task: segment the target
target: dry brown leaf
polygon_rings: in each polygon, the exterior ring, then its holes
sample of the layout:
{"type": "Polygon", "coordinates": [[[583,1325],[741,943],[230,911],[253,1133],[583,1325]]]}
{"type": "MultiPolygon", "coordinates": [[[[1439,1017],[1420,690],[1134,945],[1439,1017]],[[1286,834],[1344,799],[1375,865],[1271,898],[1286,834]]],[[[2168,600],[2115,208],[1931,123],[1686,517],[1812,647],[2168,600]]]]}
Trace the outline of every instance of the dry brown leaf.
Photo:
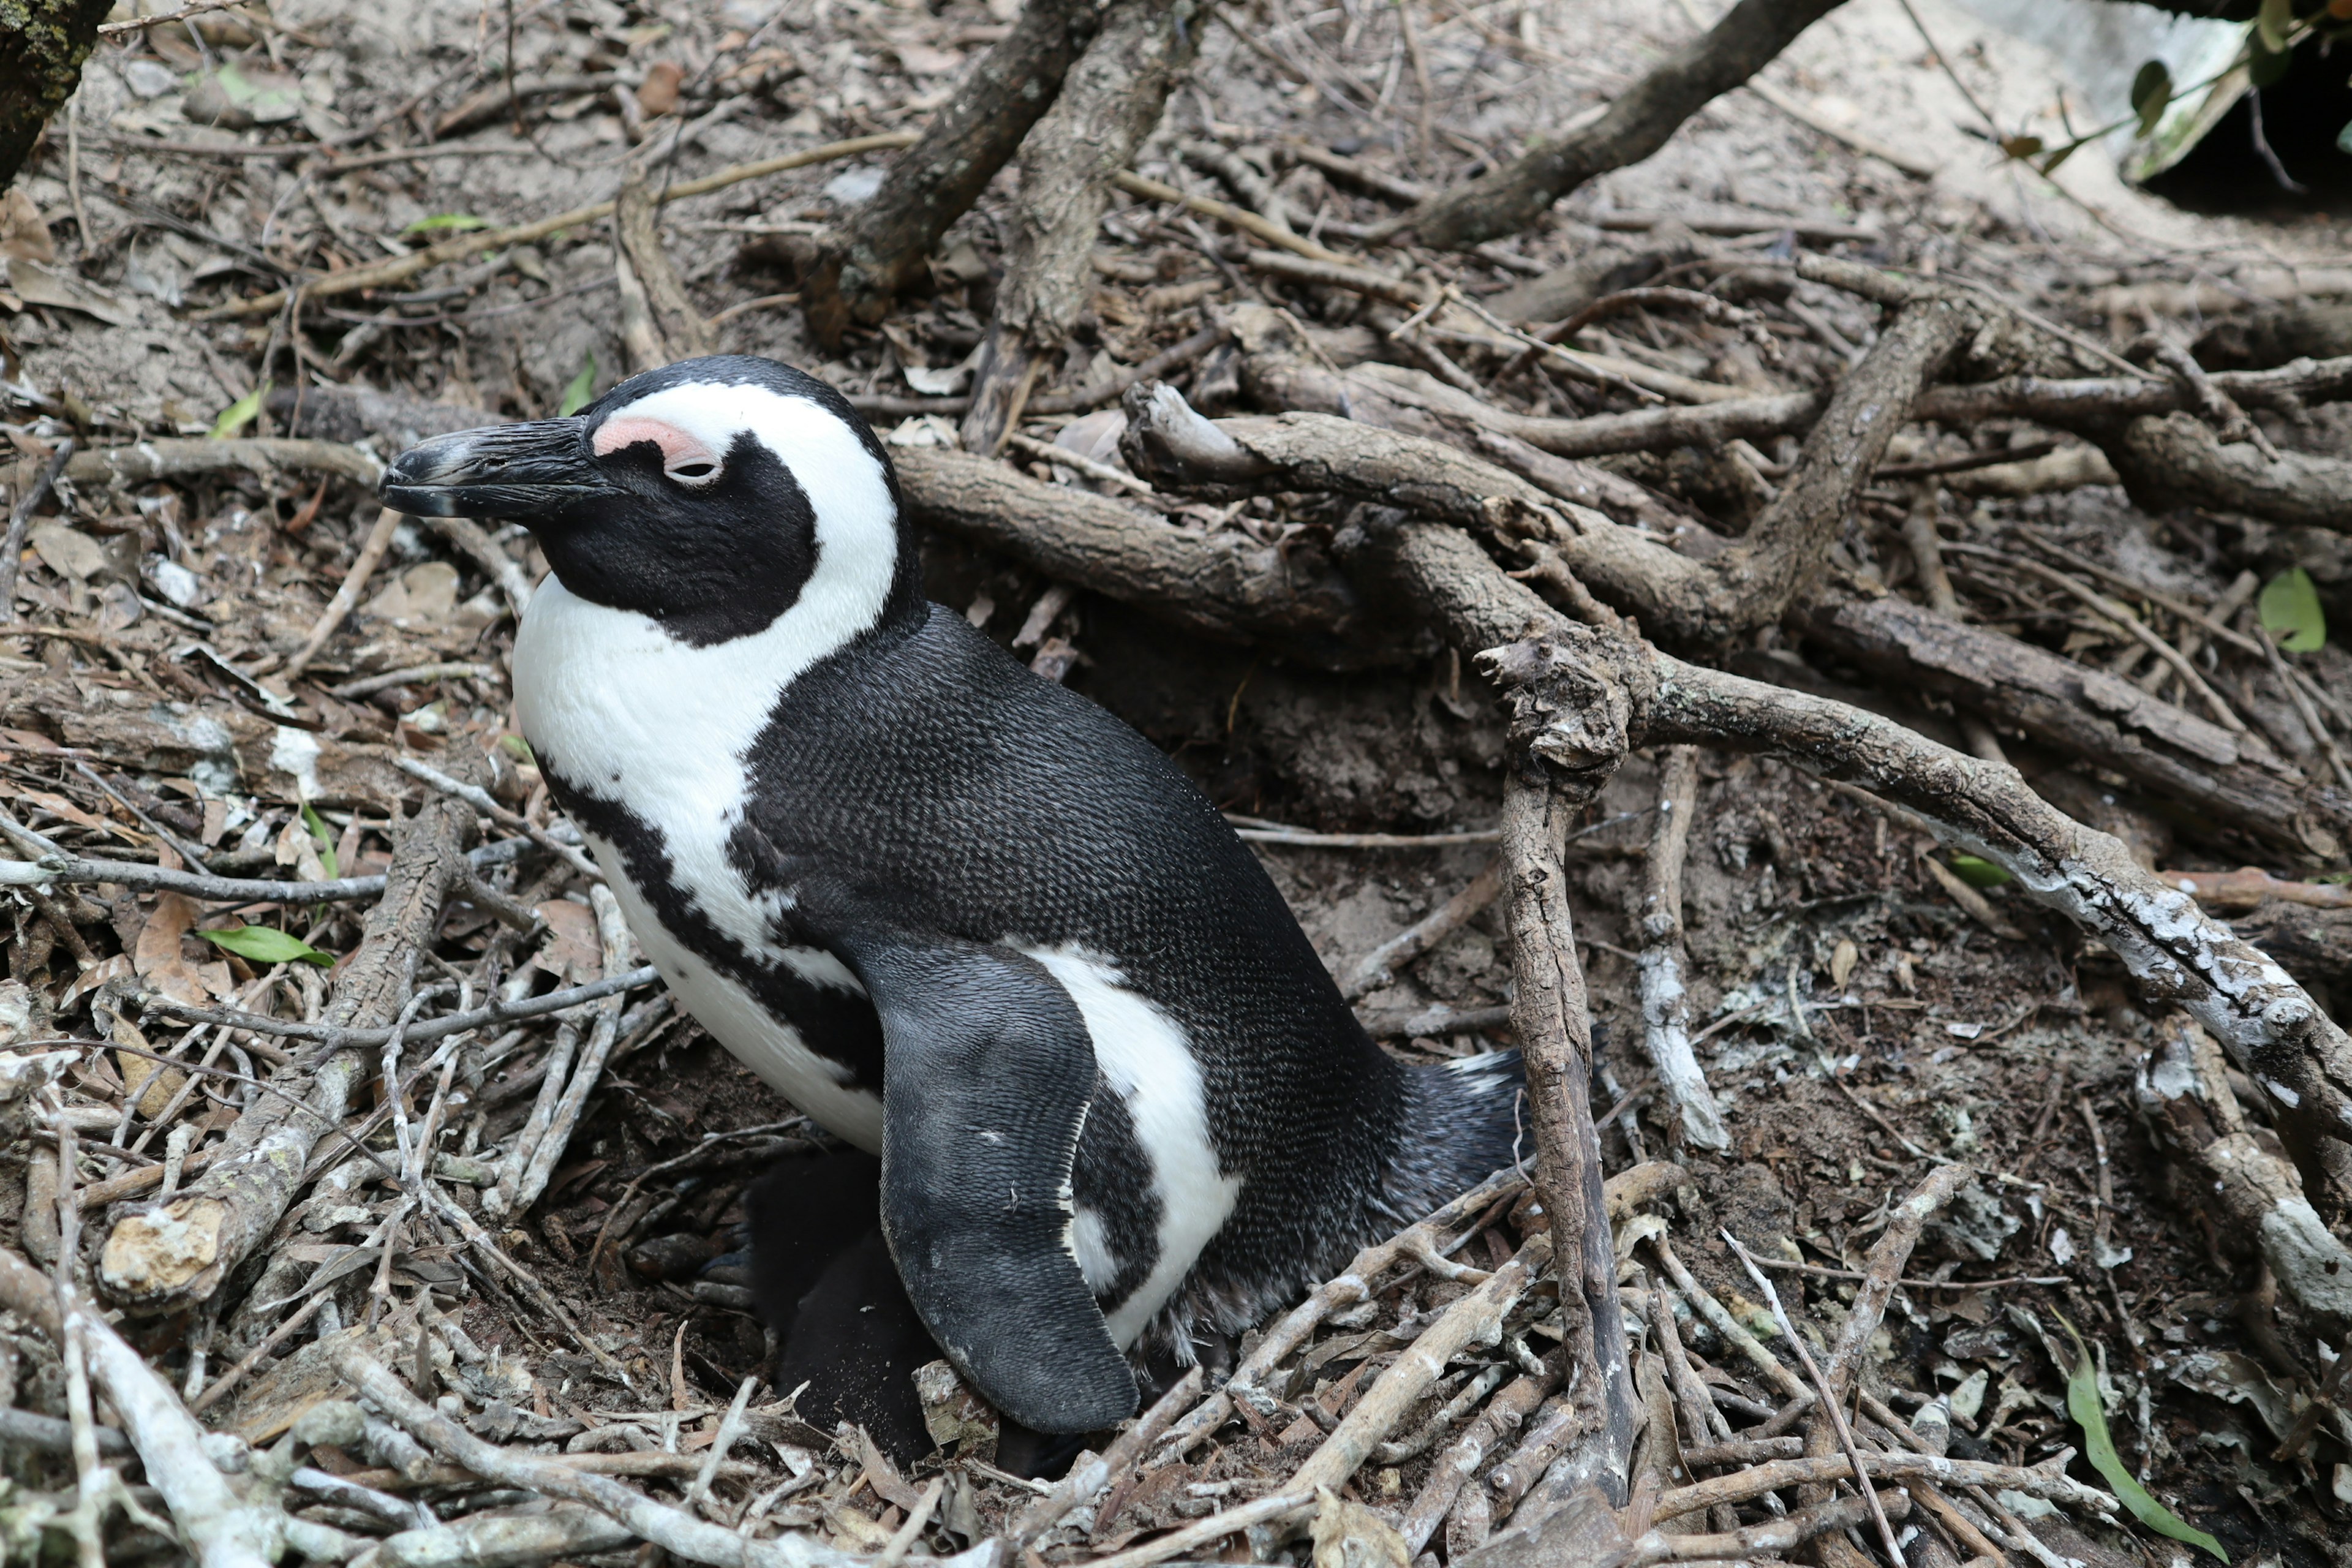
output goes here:
{"type": "Polygon", "coordinates": [[[210,999],[197,965],[182,955],[181,939],[194,927],[198,912],[193,902],[178,893],[161,894],[136,942],[132,957],[135,972],[153,987],[176,1001],[201,1006],[210,999]]]}
{"type": "Polygon", "coordinates": [[[535,910],[547,922],[551,937],[530,962],[568,984],[583,984],[602,977],[602,952],[593,911],[583,905],[558,899],[537,905],[535,910]]]}
{"type": "Polygon", "coordinates": [[[27,194],[20,186],[0,194],[0,257],[47,263],[55,260],[54,246],[46,223],[27,194]]]}

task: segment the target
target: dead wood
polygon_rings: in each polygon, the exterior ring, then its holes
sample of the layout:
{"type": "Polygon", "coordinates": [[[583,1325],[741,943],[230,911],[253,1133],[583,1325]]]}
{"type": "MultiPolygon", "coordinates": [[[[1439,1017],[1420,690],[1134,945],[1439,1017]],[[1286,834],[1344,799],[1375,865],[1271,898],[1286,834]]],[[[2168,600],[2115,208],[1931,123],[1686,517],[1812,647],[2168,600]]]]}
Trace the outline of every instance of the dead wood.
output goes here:
{"type": "Polygon", "coordinates": [[[1948,619],[1892,595],[1816,597],[1803,613],[1806,636],[1895,686],[1935,692],[2198,811],[2217,832],[2225,825],[2301,857],[2333,860],[2352,839],[2352,805],[2295,774],[2256,738],[2241,736],[2154,697],[2129,681],[2022,642],[1948,619]]]}
{"type": "Polygon", "coordinates": [[[0,1248],[0,1302],[62,1345],[70,1332],[89,1358],[90,1372],[106,1392],[143,1465],[202,1568],[266,1568],[277,1559],[285,1520],[283,1512],[240,1499],[205,1452],[202,1431],[158,1374],[76,1290],[62,1303],[51,1281],[7,1251],[0,1248]]]}
{"type": "Polygon", "coordinates": [[[1641,931],[1640,988],[1645,1047],[1658,1078],[1675,1139],[1718,1152],[1730,1145],[1721,1113],[1691,1046],[1687,975],[1690,963],[1683,934],[1683,873],[1697,794],[1698,756],[1693,747],[1675,747],[1668,750],[1661,766],[1658,807],[1647,852],[1641,931]]]}
{"type": "Polygon", "coordinates": [[[974,376],[971,404],[962,421],[963,446],[970,451],[993,454],[1018,416],[1046,354],[1059,351],[1087,300],[1097,227],[1109,201],[1113,182],[1159,121],[1169,93],[1197,49],[1200,27],[1189,0],[1112,0],[1095,37],[1066,75],[1057,97],[1021,146],[1021,198],[1015,208],[1007,269],[974,376]]]}
{"type": "MultiPolygon", "coordinates": [[[[100,1258],[97,1277],[109,1295],[125,1306],[150,1311],[205,1300],[272,1231],[302,1182],[310,1153],[324,1129],[340,1126],[354,1093],[372,1073],[370,1058],[357,1050],[330,1051],[279,1076],[284,1096],[264,1096],[230,1130],[226,1153],[181,1195],[162,1205],[124,1215],[116,1221],[100,1258]]],[[[382,1026],[397,1016],[413,989],[420,953],[437,930],[443,903],[474,825],[471,807],[448,796],[431,796],[401,828],[383,897],[367,914],[360,946],[341,971],[325,1018],[330,1028],[382,1026]]],[[[460,747],[448,758],[452,765],[480,772],[479,757],[460,747]]]]}
{"type": "Polygon", "coordinates": [[[2317,986],[2337,987],[2352,983],[2352,911],[2318,910],[2281,900],[2265,901],[2245,913],[2231,915],[2228,924],[2241,938],[2275,960],[2307,988],[2317,986]]]}
{"type": "Polygon", "coordinates": [[[906,502],[919,522],[999,552],[1058,581],[1076,583],[1222,642],[1263,641],[1326,668],[1349,668],[1406,661],[1414,657],[1406,640],[1379,634],[1354,588],[1311,542],[1300,540],[1276,550],[1234,530],[1206,535],[1179,528],[1150,513],[1076,488],[1045,484],[974,455],[919,447],[904,450],[896,458],[906,502]]]}
{"type": "Polygon", "coordinates": [[[623,310],[623,337],[638,371],[712,353],[710,330],[693,305],[660,239],[656,226],[657,206],[644,165],[634,159],[614,205],[613,225],[616,241],[615,264],[623,310]]]}
{"type": "Polygon", "coordinates": [[[892,163],[880,189],[822,241],[818,263],[802,281],[803,309],[812,330],[828,349],[836,348],[845,327],[875,325],[896,298],[922,276],[940,238],[973,203],[1056,99],[1067,69],[1099,26],[1097,11],[1081,0],[1028,0],[1006,37],[990,47],[914,143],[892,163]]]}
{"type": "Polygon", "coordinates": [[[2139,1107],[2151,1130],[2185,1170],[2200,1172],[2205,1180],[2183,1184],[2195,1202],[2215,1211],[2216,1234],[2255,1251],[2286,1293],[2333,1333],[2352,1321],[2352,1253],[2332,1234],[2305,1194],[2305,1183],[2294,1164],[2269,1150],[2250,1128],[2229,1082],[2223,1059],[2210,1036],[2189,1017],[2174,1015],[2158,1023],[2156,1049],[2139,1063],[2137,1084],[2139,1107]]]}
{"type": "Polygon", "coordinates": [[[1458,248],[1507,236],[1536,221],[1557,201],[1597,175],[1640,162],[1657,151],[1683,122],[1715,98],[1746,82],[1839,0],[1740,0],[1711,30],[1682,45],[1587,127],[1545,141],[1495,174],[1439,195],[1391,226],[1428,245],[1458,248]]]}
{"type": "Polygon", "coordinates": [[[1591,1021],[1560,858],[1573,818],[1607,778],[1608,767],[1547,770],[1522,756],[1507,780],[1502,859],[1512,892],[1507,915],[1513,940],[1514,1016],[1527,1076],[1528,1115],[1537,1158],[1536,1184],[1549,1221],[1561,1294],[1568,1387],[1580,1426],[1563,1461],[1582,1482],[1599,1485],[1614,1501],[1624,1500],[1634,1436],[1634,1396],[1615,1283],[1615,1267],[1598,1142],[1586,1087],[1592,1072],[1591,1021]]]}

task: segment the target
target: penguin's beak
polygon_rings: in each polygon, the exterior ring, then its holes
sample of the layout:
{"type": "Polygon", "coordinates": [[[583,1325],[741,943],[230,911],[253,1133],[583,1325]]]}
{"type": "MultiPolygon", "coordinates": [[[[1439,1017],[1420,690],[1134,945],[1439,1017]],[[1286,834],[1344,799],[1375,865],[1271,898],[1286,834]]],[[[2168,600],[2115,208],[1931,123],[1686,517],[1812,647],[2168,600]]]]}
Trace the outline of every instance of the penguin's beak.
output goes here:
{"type": "Polygon", "coordinates": [[[380,500],[397,511],[423,517],[527,518],[546,513],[592,496],[614,493],[615,488],[601,472],[591,449],[586,420],[572,417],[487,427],[437,437],[410,448],[393,460],[379,485],[380,500]]]}

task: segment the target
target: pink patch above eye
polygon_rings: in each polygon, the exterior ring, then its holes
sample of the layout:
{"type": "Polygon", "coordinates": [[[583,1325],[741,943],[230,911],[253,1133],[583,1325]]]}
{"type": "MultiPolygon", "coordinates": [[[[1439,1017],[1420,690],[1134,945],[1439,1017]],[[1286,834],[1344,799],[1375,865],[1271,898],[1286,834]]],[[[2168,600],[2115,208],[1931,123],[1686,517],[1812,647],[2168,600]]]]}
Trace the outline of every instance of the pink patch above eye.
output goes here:
{"type": "Polygon", "coordinates": [[[601,456],[642,443],[653,443],[662,451],[665,467],[674,468],[681,464],[695,461],[716,463],[717,458],[702,441],[674,425],[652,418],[624,416],[609,420],[596,429],[592,441],[593,452],[601,456]]]}

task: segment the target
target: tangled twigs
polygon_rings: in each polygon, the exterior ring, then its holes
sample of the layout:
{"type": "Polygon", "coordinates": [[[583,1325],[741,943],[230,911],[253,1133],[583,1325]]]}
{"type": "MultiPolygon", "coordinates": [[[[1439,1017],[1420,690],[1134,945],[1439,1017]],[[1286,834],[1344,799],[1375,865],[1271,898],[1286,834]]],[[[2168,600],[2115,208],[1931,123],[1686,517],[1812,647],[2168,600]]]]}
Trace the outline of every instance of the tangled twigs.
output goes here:
{"type": "MultiPolygon", "coordinates": [[[[1525,553],[1549,547],[1577,581],[1640,618],[1643,627],[1706,631],[1720,609],[1738,623],[1748,616],[1728,587],[1764,562],[1775,574],[1811,547],[1761,548],[1740,568],[1730,550],[1699,561],[1590,508],[1551,499],[1523,479],[1443,442],[1313,413],[1205,421],[1171,389],[1136,388],[1127,395],[1129,429],[1121,445],[1130,467],[1177,491],[1215,496],[1317,489],[1400,506],[1459,525],[1525,553]]],[[[2265,840],[2310,856],[2335,857],[2352,837],[2352,801],[2304,781],[2260,748],[2113,675],[1983,627],[1961,624],[1892,595],[1816,585],[1804,610],[1809,634],[1899,684],[1924,687],[2265,840]]],[[[1190,552],[1183,536],[1160,529],[1153,541],[1172,555],[1190,552]]],[[[1791,516],[1790,538],[1827,512],[1791,516]]],[[[1162,584],[1183,580],[1174,563],[1159,568],[1162,584]]],[[[1117,580],[1097,585],[1124,597],[1117,580]]]]}
{"type": "Polygon", "coordinates": [[[1427,245],[1459,248],[1503,237],[1531,224],[1556,202],[1597,175],[1640,162],[1657,151],[1685,121],[1715,98],[1745,83],[1840,0],[1741,0],[1713,28],[1674,51],[1657,68],[1616,100],[1598,121],[1560,136],[1541,140],[1527,153],[1495,174],[1442,194],[1387,227],[1410,232],[1427,245]]]}
{"type": "MultiPolygon", "coordinates": [[[[324,1059],[279,1076],[286,1095],[259,1098],[231,1127],[226,1151],[197,1182],[166,1204],[118,1218],[100,1259],[99,1279],[113,1299],[152,1310],[205,1300],[268,1236],[302,1180],[308,1158],[323,1128],[340,1126],[353,1093],[371,1074],[370,1059],[360,1051],[330,1049],[324,1059]]],[[[467,804],[438,795],[429,797],[399,833],[383,899],[368,913],[360,947],[342,967],[325,1022],[330,1028],[382,1026],[398,1015],[412,986],[420,953],[437,931],[445,896],[462,861],[463,841],[473,822],[467,804]]],[[[446,753],[457,767],[477,772],[484,765],[478,752],[458,745],[446,753]]]]}
{"type": "MultiPolygon", "coordinates": [[[[595,1508],[641,1538],[682,1559],[719,1568],[862,1568],[866,1560],[795,1532],[760,1542],[647,1498],[613,1479],[486,1442],[427,1405],[355,1344],[344,1344],[332,1353],[335,1371],[389,1418],[446,1458],[486,1479],[595,1508]]],[[[991,1540],[947,1561],[974,1568],[988,1568],[1003,1557],[1003,1542],[991,1540]]]]}
{"type": "Polygon", "coordinates": [[[1268,1328],[1255,1351],[1243,1360],[1222,1388],[1171,1426],[1153,1462],[1164,1463],[1180,1457],[1218,1429],[1233,1414],[1236,1401],[1254,1402],[1266,1397],[1256,1384],[1296,1352],[1331,1314],[1364,1300],[1371,1293],[1371,1281],[1402,1258],[1433,1247],[1445,1232],[1464,1224],[1499,1198],[1523,1191],[1527,1179],[1515,1170],[1500,1173],[1388,1240],[1360,1250],[1344,1271],[1325,1281],[1302,1302],[1268,1328]]]}
{"type": "MultiPolygon", "coordinates": [[[[248,1503],[238,1497],[202,1449],[204,1433],[163,1380],[95,1310],[78,1300],[71,1309],[74,1330],[83,1344],[91,1373],[110,1399],[146,1471],[203,1568],[266,1568],[277,1559],[284,1513],[248,1503]]],[[[12,1253],[0,1248],[0,1301],[62,1345],[67,1326],[49,1280],[12,1253]]]]}

